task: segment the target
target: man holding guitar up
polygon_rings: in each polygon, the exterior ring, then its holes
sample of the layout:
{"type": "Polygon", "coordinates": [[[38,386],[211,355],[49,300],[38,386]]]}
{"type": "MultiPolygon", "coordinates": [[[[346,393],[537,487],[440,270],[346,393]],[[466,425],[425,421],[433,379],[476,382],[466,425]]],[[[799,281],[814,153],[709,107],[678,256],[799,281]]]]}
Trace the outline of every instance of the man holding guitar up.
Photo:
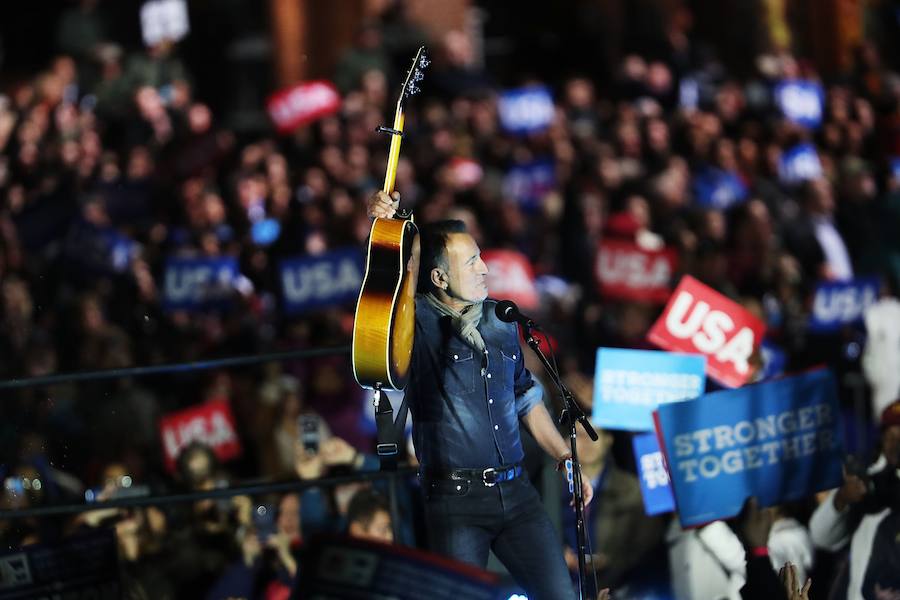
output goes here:
{"type": "MultiPolygon", "coordinates": [[[[419,227],[420,257],[412,357],[405,392],[413,419],[413,435],[425,496],[425,510],[431,549],[455,559],[485,568],[491,548],[531,599],[570,599],[575,596],[557,534],[521,464],[524,455],[519,432],[520,419],[541,447],[561,465],[570,455],[569,444],[562,438],[542,401],[542,386],[524,366],[516,325],[500,321],[495,314],[496,301],[487,299],[486,267],[477,244],[461,221],[443,221],[419,227]]],[[[379,191],[369,199],[368,213],[371,218],[392,218],[397,209],[400,195],[379,191]]],[[[593,492],[589,479],[582,478],[584,501],[588,505],[593,492]]]]}

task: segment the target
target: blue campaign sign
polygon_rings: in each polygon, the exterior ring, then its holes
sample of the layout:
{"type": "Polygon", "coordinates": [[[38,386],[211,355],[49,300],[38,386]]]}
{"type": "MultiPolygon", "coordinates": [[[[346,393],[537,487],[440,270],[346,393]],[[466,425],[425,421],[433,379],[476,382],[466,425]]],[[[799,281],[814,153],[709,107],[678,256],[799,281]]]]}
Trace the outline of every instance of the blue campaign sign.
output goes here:
{"type": "Polygon", "coordinates": [[[747,498],[755,495],[762,506],[771,506],[808,497],[818,491],[839,486],[842,480],[843,437],[835,382],[830,370],[820,370],[793,377],[759,383],[740,388],[713,392],[690,402],[661,405],[657,416],[682,527],[692,527],[738,514],[747,498]]]}
{"type": "Polygon", "coordinates": [[[774,92],[775,101],[784,116],[794,122],[812,129],[818,128],[822,120],[824,101],[824,93],[821,85],[817,82],[800,80],[785,80],[776,85],[774,92]]]}
{"type": "Polygon", "coordinates": [[[707,168],[695,174],[693,178],[692,189],[697,204],[704,207],[724,210],[745,200],[748,194],[747,188],[736,174],[716,168],[707,168]]]}
{"type": "Polygon", "coordinates": [[[671,512],[675,510],[675,503],[669,477],[655,433],[638,434],[633,437],[633,446],[642,496],[646,514],[650,516],[671,512]]]}
{"type": "Polygon", "coordinates": [[[547,159],[542,159],[536,161],[511,167],[507,172],[503,185],[504,195],[515,200],[524,208],[529,211],[537,211],[540,207],[541,201],[547,194],[556,188],[556,177],[555,167],[552,161],[547,159]]]}
{"type": "Polygon", "coordinates": [[[821,177],[823,173],[822,166],[815,147],[808,143],[800,143],[785,151],[780,157],[778,169],[781,182],[790,185],[796,184],[821,177]]]}
{"type": "Polygon", "coordinates": [[[166,262],[164,274],[163,299],[163,309],[168,310],[180,310],[199,311],[221,309],[227,307],[233,294],[234,284],[239,275],[237,259],[233,257],[210,257],[198,258],[170,257],[166,262]]]}
{"type": "Polygon", "coordinates": [[[280,267],[284,310],[286,314],[294,315],[329,306],[336,306],[357,300],[365,269],[365,256],[358,248],[346,248],[319,255],[288,259],[281,262],[280,267]]]}
{"type": "Polygon", "coordinates": [[[842,282],[821,282],[817,287],[810,316],[809,330],[819,333],[825,333],[837,330],[843,326],[861,322],[864,311],[878,300],[879,288],[879,281],[877,277],[866,277],[842,282]]]}
{"type": "Polygon", "coordinates": [[[129,269],[138,250],[138,246],[135,242],[112,227],[100,227],[87,222],[81,222],[73,226],[66,239],[64,253],[67,261],[87,273],[96,276],[113,275],[122,273],[129,269]]]}
{"type": "Polygon", "coordinates": [[[599,426],[611,429],[638,431],[653,431],[653,411],[661,404],[695,398],[704,392],[706,357],[702,355],[640,350],[599,348],[597,353],[592,417],[599,426]]]}
{"type": "Polygon", "coordinates": [[[900,157],[892,157],[890,160],[890,170],[893,178],[900,180],[900,157]]]}
{"type": "Polygon", "coordinates": [[[530,86],[524,88],[509,90],[502,93],[498,103],[498,109],[500,122],[505,131],[515,134],[525,134],[541,132],[549,126],[553,118],[554,108],[552,97],[549,88],[542,86],[530,86]]]}

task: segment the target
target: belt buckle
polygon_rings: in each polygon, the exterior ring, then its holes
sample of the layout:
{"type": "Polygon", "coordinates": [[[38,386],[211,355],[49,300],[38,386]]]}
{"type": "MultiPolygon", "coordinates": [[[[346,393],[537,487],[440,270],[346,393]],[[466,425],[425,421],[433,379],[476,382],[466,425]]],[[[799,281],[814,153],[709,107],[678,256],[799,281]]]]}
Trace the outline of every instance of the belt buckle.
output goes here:
{"type": "Polygon", "coordinates": [[[484,469],[482,474],[482,478],[484,485],[488,487],[492,487],[497,484],[496,477],[496,471],[494,467],[484,469]],[[491,478],[490,482],[488,479],[488,475],[490,472],[491,478]]]}

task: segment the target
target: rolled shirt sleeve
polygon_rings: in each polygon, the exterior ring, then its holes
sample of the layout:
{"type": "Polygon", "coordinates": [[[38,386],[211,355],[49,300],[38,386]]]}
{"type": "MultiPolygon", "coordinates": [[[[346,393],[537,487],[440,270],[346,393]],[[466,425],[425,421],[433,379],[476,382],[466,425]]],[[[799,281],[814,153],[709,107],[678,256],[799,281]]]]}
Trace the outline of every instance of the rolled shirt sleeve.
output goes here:
{"type": "Polygon", "coordinates": [[[543,393],[544,389],[542,385],[524,365],[524,360],[520,354],[516,367],[515,390],[515,397],[516,411],[519,418],[523,418],[526,415],[537,405],[543,403],[543,393]]]}

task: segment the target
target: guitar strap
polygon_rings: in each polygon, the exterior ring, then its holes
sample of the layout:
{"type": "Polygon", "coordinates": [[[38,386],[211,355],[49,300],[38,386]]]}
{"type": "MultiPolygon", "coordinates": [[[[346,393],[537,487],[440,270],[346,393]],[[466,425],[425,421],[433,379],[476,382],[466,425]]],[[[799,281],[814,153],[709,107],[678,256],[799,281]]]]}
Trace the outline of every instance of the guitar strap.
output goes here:
{"type": "Polygon", "coordinates": [[[407,417],[408,408],[406,396],[404,395],[396,420],[393,417],[393,410],[389,398],[380,390],[375,390],[374,404],[377,435],[377,445],[376,449],[380,462],[381,471],[396,471],[407,417]]]}

